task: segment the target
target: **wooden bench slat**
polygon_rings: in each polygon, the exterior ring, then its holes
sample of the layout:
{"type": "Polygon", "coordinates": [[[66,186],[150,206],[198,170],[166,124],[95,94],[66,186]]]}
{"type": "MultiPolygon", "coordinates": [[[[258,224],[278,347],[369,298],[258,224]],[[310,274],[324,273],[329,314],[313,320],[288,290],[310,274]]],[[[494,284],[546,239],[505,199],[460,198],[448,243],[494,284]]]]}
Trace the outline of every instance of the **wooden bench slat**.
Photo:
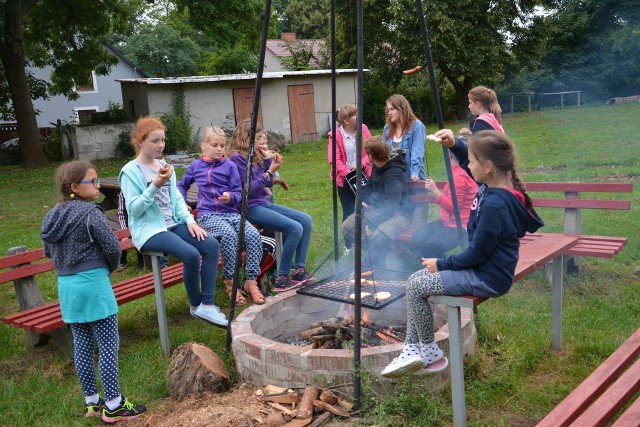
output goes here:
{"type": "Polygon", "coordinates": [[[638,398],[627,409],[612,425],[611,427],[637,427],[640,419],[640,398],[638,398]]]}
{"type": "MultiPolygon", "coordinates": [[[[46,333],[65,325],[61,315],[59,303],[57,301],[36,307],[3,317],[3,323],[10,324],[31,331],[39,333],[46,333]]],[[[114,293],[118,305],[155,293],[153,272],[129,279],[113,284],[114,293]]],[[[183,282],[182,277],[183,264],[179,263],[168,267],[162,270],[163,283],[163,287],[167,288],[183,282]]]]}
{"type": "Polygon", "coordinates": [[[15,319],[18,319],[24,316],[28,316],[33,313],[38,313],[43,311],[52,306],[59,306],[59,301],[55,301],[39,306],[35,307],[25,310],[12,314],[3,317],[3,322],[8,324],[12,324],[15,319]]]}
{"type": "Polygon", "coordinates": [[[585,411],[572,423],[572,426],[579,427],[584,427],[589,426],[600,427],[605,426],[640,388],[640,360],[637,360],[635,364],[628,369],[585,411]]]}
{"type": "Polygon", "coordinates": [[[640,353],[640,328],[629,338],[590,375],[544,418],[536,427],[567,427],[590,405],[598,398],[609,385],[615,381],[626,368],[640,353]]]}
{"type": "Polygon", "coordinates": [[[0,258],[0,269],[18,266],[19,265],[24,264],[42,259],[44,256],[44,252],[42,248],[40,248],[4,257],[0,258]]]}
{"type": "Polygon", "coordinates": [[[22,279],[33,276],[40,273],[51,271],[55,269],[51,260],[47,260],[39,263],[25,265],[17,268],[1,272],[0,275],[0,283],[4,283],[11,282],[15,280],[22,279]]]}
{"type": "Polygon", "coordinates": [[[630,201],[624,200],[603,200],[581,199],[548,198],[547,198],[532,198],[532,203],[534,207],[569,208],[576,208],[574,209],[582,208],[595,209],[618,210],[630,210],[630,201]]]}
{"type": "Polygon", "coordinates": [[[598,192],[613,193],[632,193],[633,189],[633,183],[591,183],[569,182],[526,182],[525,185],[528,191],[553,192],[598,192]]]}

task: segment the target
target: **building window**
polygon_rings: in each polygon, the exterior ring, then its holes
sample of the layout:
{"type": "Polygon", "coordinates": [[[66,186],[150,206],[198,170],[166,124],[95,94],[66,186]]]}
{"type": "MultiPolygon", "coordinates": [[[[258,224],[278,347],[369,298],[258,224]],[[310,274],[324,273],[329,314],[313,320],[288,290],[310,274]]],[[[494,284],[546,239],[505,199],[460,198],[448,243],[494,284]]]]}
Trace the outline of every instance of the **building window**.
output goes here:
{"type": "Polygon", "coordinates": [[[99,107],[95,106],[90,107],[76,108],[73,110],[75,111],[76,119],[78,124],[90,124],[92,121],[92,113],[99,111],[99,107]]]}
{"type": "Polygon", "coordinates": [[[89,82],[90,82],[88,86],[76,85],[75,89],[77,93],[78,92],[82,92],[84,93],[91,92],[97,92],[97,87],[95,74],[92,71],[89,76],[89,82]]]}

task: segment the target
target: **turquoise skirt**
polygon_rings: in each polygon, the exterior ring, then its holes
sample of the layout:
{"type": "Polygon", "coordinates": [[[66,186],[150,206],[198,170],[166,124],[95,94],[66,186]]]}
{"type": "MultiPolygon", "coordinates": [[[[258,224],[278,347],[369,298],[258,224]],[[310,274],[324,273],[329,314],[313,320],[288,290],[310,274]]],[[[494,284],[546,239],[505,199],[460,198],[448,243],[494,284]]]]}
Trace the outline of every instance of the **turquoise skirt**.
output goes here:
{"type": "Polygon", "coordinates": [[[88,270],[70,275],[58,276],[58,291],[62,317],[66,323],[82,323],[91,322],[103,319],[118,312],[118,306],[110,282],[108,269],[103,267],[88,270]]]}

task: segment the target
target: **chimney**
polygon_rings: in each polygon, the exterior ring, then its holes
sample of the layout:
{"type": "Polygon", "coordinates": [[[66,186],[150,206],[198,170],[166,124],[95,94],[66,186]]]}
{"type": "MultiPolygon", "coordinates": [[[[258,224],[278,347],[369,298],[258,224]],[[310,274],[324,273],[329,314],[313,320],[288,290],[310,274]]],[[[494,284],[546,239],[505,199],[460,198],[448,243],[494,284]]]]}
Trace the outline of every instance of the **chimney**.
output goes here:
{"type": "Polygon", "coordinates": [[[294,32],[283,32],[281,35],[281,40],[282,40],[286,42],[291,42],[296,41],[296,33],[294,32]]]}

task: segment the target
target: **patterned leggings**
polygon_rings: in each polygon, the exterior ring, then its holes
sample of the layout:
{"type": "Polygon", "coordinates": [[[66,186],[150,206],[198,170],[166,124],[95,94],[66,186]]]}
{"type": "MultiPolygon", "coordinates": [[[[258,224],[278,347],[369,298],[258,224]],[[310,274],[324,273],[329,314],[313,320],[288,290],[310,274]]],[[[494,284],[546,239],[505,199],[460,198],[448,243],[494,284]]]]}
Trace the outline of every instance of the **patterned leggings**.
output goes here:
{"type": "MultiPolygon", "coordinates": [[[[240,224],[240,214],[208,214],[197,218],[199,225],[211,235],[220,241],[220,249],[222,253],[223,263],[223,279],[232,279],[235,269],[236,254],[240,224]]],[[[262,241],[259,233],[257,229],[247,221],[245,221],[245,244],[247,257],[245,269],[246,279],[255,280],[260,272],[260,263],[262,255],[262,241]]]]}
{"type": "Polygon", "coordinates": [[[104,392],[104,397],[107,401],[112,400],[120,396],[118,369],[118,355],[119,345],[118,322],[117,313],[104,319],[85,323],[71,323],[70,327],[73,335],[75,368],[84,395],[89,396],[97,394],[98,390],[95,373],[94,358],[94,340],[98,342],[99,353],[98,366],[104,392]]]}
{"type": "Polygon", "coordinates": [[[414,344],[419,343],[428,344],[435,341],[433,313],[431,305],[427,298],[433,295],[440,295],[445,293],[441,279],[440,274],[436,272],[430,272],[425,269],[422,269],[410,275],[407,290],[407,331],[405,341],[408,344],[414,344]]]}

